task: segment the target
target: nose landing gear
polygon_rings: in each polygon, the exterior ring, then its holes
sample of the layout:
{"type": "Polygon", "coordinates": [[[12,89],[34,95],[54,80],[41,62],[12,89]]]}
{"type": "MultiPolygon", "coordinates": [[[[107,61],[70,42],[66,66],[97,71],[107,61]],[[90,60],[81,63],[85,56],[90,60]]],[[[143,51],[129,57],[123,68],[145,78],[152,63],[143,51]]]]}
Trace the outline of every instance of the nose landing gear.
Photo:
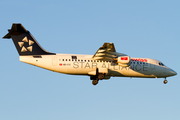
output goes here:
{"type": "Polygon", "coordinates": [[[164,84],[168,84],[166,83],[168,82],[165,77],[165,80],[163,82],[164,84]]]}

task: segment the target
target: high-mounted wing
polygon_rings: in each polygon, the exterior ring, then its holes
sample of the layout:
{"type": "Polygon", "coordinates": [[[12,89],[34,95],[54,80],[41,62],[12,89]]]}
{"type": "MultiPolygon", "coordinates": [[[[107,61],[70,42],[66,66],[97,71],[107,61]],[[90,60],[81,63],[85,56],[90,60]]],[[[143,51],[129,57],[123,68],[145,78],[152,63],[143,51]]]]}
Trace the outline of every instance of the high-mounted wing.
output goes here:
{"type": "Polygon", "coordinates": [[[99,48],[95,54],[94,53],[93,59],[98,60],[112,60],[113,58],[117,58],[119,56],[127,56],[125,54],[117,53],[116,51],[113,43],[104,43],[102,47],[99,48]]]}

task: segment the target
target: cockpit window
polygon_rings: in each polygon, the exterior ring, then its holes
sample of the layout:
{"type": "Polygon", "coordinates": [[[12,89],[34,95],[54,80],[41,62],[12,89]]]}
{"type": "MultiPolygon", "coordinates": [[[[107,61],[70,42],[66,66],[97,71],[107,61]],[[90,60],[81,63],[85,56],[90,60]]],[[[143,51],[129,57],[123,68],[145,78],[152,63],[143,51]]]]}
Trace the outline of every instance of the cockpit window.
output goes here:
{"type": "Polygon", "coordinates": [[[161,66],[165,66],[163,63],[159,62],[160,67],[161,66]]]}

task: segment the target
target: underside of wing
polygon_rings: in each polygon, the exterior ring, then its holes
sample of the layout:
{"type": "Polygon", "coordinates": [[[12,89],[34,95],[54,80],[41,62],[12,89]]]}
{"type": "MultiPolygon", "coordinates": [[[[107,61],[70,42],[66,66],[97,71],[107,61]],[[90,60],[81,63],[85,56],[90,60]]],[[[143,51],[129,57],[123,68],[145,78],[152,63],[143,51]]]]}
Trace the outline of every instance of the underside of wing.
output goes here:
{"type": "Polygon", "coordinates": [[[102,47],[99,48],[95,54],[94,53],[93,59],[98,60],[112,60],[113,58],[117,58],[119,56],[127,56],[125,54],[117,53],[116,51],[113,43],[104,43],[102,47]]]}

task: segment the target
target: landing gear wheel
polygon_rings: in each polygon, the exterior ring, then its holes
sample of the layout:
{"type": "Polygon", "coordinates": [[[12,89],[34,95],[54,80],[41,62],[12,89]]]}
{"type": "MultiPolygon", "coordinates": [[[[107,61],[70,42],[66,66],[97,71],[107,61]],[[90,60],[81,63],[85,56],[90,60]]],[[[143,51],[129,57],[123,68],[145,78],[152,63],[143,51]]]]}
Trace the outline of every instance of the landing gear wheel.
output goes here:
{"type": "Polygon", "coordinates": [[[93,85],[97,85],[98,84],[98,80],[93,80],[92,83],[93,85]]]}
{"type": "Polygon", "coordinates": [[[102,73],[101,72],[98,76],[99,81],[100,80],[104,79],[105,75],[102,73]]]}
{"type": "Polygon", "coordinates": [[[168,84],[166,83],[169,81],[165,80],[163,82],[164,84],[168,84]]]}

